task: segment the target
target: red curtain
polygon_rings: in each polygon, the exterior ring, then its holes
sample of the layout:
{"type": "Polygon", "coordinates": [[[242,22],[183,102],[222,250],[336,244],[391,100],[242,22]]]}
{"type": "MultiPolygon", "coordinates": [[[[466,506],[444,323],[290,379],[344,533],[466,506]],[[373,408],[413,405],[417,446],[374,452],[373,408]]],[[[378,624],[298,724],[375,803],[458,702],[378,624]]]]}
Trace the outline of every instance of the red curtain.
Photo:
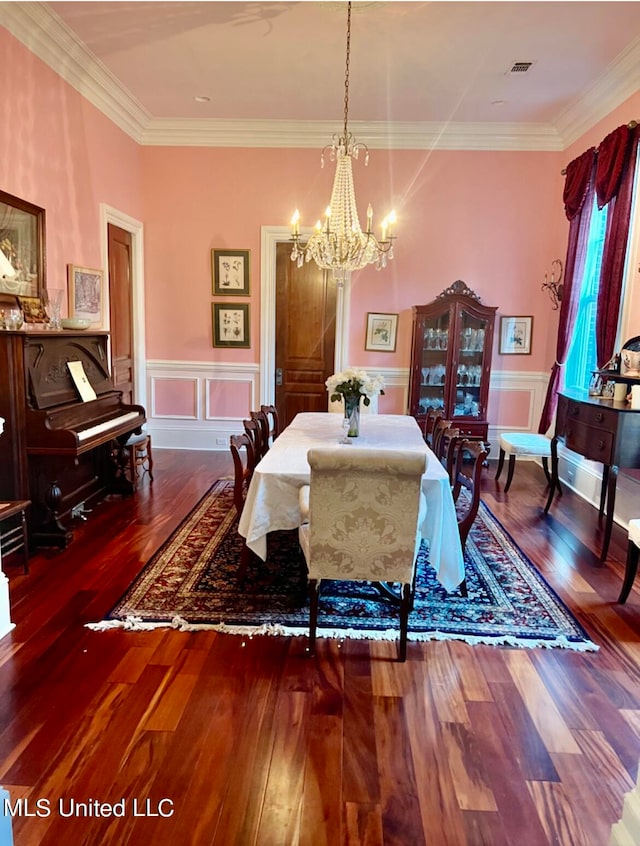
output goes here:
{"type": "Polygon", "coordinates": [[[596,324],[597,364],[602,368],[612,357],[616,341],[629,231],[640,126],[630,129],[626,125],[620,127],[604,139],[598,150],[598,159],[595,181],[599,209],[609,205],[598,296],[596,324]]]}
{"type": "Polygon", "coordinates": [[[575,322],[586,253],[594,193],[595,161],[595,148],[591,148],[567,166],[564,194],[565,212],[570,221],[569,238],[565,264],[565,272],[562,301],[560,309],[556,356],[552,369],[538,431],[542,434],[546,434],[554,417],[557,406],[557,392],[560,387],[561,369],[565,363],[575,322]]]}

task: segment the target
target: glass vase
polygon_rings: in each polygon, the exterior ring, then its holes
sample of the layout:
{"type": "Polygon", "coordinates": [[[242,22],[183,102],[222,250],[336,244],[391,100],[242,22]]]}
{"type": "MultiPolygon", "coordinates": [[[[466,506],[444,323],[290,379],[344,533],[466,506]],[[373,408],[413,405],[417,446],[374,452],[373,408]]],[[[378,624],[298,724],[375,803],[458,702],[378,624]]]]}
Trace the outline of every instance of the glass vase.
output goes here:
{"type": "Polygon", "coordinates": [[[345,417],[349,422],[349,426],[347,434],[348,437],[359,437],[360,415],[360,400],[361,398],[359,394],[349,395],[344,394],[345,417]]]}

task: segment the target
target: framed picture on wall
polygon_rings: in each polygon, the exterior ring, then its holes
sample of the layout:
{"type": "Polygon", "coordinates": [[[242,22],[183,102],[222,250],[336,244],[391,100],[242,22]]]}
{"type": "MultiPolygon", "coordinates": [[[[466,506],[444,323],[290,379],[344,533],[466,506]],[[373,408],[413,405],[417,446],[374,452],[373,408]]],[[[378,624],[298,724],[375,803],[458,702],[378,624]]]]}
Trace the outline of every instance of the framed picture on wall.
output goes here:
{"type": "Polygon", "coordinates": [[[96,329],[104,328],[105,322],[105,297],[103,275],[102,270],[86,268],[74,265],[68,265],[68,309],[70,317],[88,318],[90,322],[90,327],[96,329]]]}
{"type": "Polygon", "coordinates": [[[237,303],[230,304],[222,303],[213,303],[213,347],[222,347],[250,348],[250,309],[249,304],[237,303]]]}
{"type": "Polygon", "coordinates": [[[365,350],[389,352],[395,352],[396,347],[397,333],[398,314],[372,313],[367,313],[367,322],[365,346],[365,350]]]}
{"type": "Polygon", "coordinates": [[[500,337],[499,354],[531,354],[532,323],[533,321],[533,316],[502,316],[500,324],[500,337]]]}
{"type": "Polygon", "coordinates": [[[213,295],[242,296],[250,296],[250,250],[212,249],[213,295]]]}

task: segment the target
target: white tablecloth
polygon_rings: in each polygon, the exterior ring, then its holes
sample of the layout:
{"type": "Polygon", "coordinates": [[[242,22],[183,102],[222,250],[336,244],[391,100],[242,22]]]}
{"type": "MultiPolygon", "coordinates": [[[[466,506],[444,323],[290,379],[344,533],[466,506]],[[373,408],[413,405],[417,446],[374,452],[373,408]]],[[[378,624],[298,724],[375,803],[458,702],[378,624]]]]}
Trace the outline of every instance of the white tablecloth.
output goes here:
{"type": "MultiPolygon", "coordinates": [[[[338,445],[343,435],[341,415],[325,413],[302,413],[282,432],[255,470],[248,492],[239,526],[239,532],[246,540],[247,546],[264,560],[267,553],[267,534],[272,531],[294,529],[302,523],[297,490],[310,482],[310,469],[307,459],[308,450],[314,447],[338,445]]],[[[429,559],[440,582],[447,591],[453,591],[464,578],[464,566],[454,505],[447,473],[425,442],[415,418],[405,415],[368,415],[361,418],[360,435],[343,449],[374,448],[395,448],[425,452],[428,457],[427,469],[423,479],[423,491],[427,506],[427,513],[421,529],[422,535],[429,545],[429,559]]]]}

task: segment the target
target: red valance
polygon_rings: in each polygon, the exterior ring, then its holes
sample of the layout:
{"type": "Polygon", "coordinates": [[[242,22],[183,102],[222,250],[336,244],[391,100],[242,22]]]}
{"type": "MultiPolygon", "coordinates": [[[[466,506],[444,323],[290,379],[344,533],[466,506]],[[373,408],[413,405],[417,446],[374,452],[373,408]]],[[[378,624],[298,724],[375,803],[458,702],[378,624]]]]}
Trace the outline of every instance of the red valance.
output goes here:
{"type": "Polygon", "coordinates": [[[563,195],[566,216],[570,221],[581,211],[587,192],[591,178],[596,148],[592,147],[586,151],[567,165],[565,184],[563,195]]]}
{"type": "Polygon", "coordinates": [[[608,135],[600,144],[597,151],[597,160],[595,180],[598,208],[601,209],[617,194],[623,170],[632,138],[632,133],[626,124],[620,126],[608,135]]]}

